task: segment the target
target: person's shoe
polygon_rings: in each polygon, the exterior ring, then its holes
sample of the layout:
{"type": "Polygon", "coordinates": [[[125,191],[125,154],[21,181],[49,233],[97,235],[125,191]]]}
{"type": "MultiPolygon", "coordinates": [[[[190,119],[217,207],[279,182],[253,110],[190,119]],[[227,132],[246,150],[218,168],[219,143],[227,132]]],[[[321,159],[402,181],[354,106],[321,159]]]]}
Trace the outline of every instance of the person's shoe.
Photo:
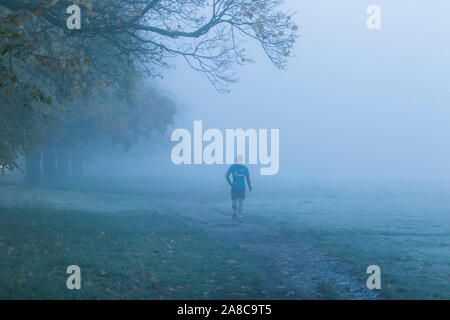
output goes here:
{"type": "Polygon", "coordinates": [[[233,214],[232,219],[235,220],[237,219],[237,213],[235,209],[233,212],[233,214]]]}
{"type": "Polygon", "coordinates": [[[238,215],[237,218],[239,222],[243,222],[242,221],[243,216],[242,215],[238,215]]]}

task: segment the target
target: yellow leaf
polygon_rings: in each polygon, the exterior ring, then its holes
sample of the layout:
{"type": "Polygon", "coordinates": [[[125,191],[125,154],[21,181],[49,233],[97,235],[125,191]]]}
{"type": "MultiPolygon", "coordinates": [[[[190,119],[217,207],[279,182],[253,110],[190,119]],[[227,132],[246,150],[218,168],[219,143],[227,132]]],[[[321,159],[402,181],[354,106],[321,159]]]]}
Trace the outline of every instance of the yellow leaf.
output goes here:
{"type": "Polygon", "coordinates": [[[19,285],[22,284],[24,280],[21,278],[20,277],[17,281],[17,282],[19,285]]]}
{"type": "Polygon", "coordinates": [[[34,16],[38,18],[42,15],[43,11],[42,9],[38,9],[34,11],[33,14],[34,16]]]}

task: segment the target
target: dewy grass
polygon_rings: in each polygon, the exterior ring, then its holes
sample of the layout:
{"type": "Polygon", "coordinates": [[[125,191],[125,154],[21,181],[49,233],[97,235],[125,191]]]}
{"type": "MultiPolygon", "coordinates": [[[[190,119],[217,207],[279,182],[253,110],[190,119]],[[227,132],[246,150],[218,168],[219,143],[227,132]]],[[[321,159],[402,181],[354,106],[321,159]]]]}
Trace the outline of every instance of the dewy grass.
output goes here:
{"type": "Polygon", "coordinates": [[[325,300],[343,300],[346,298],[338,294],[333,287],[333,285],[328,283],[323,282],[319,284],[318,288],[322,295],[325,300]]]}
{"type": "Polygon", "coordinates": [[[113,215],[60,210],[43,207],[16,209],[0,209],[0,299],[211,299],[227,299],[262,298],[261,278],[247,254],[239,248],[225,247],[186,224],[175,216],[152,212],[134,212],[121,215],[113,215]],[[82,290],[68,290],[66,286],[66,268],[70,265],[77,265],[81,267],[82,290]]]}
{"type": "MultiPolygon", "coordinates": [[[[0,194],[0,201],[6,208],[0,208],[0,298],[63,299],[143,299],[262,298],[282,296],[266,289],[279,285],[268,281],[260,262],[255,260],[251,250],[220,241],[200,231],[200,226],[188,223],[168,210],[153,204],[159,193],[151,197],[132,194],[52,191],[5,187],[0,194]],[[66,268],[73,264],[81,266],[83,289],[70,291],[66,287],[66,268]]],[[[446,195],[398,193],[376,191],[352,193],[305,187],[277,189],[257,189],[248,195],[245,205],[245,223],[258,225],[278,234],[277,240],[286,244],[313,244],[330,255],[350,264],[363,285],[367,278],[366,270],[369,265],[378,265],[381,269],[381,297],[396,299],[450,299],[450,272],[449,255],[450,235],[448,230],[450,201],[446,195]]],[[[230,213],[230,206],[227,189],[204,197],[204,205],[215,204],[221,212],[230,213]]],[[[348,298],[335,290],[334,283],[325,279],[319,289],[325,298],[348,298]]]]}
{"type": "MultiPolygon", "coordinates": [[[[292,241],[313,243],[333,256],[352,265],[355,272],[364,281],[369,276],[366,272],[368,265],[378,265],[381,269],[382,288],[381,293],[382,297],[390,299],[450,299],[450,261],[449,257],[450,235],[448,228],[450,202],[445,194],[424,195],[420,197],[406,193],[349,192],[310,190],[303,188],[291,189],[278,192],[266,190],[255,191],[246,203],[248,219],[256,220],[260,223],[270,224],[274,230],[281,230],[280,235],[292,241]]],[[[221,211],[228,207],[227,201],[217,205],[221,211]]]]}

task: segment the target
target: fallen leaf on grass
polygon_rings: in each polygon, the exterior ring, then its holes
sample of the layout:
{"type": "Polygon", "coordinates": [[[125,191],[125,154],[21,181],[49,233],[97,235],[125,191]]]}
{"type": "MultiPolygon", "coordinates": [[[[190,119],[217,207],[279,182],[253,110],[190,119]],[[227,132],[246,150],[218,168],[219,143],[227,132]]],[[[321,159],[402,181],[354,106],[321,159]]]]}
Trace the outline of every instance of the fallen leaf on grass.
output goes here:
{"type": "Polygon", "coordinates": [[[105,276],[109,274],[104,270],[99,270],[101,271],[97,274],[100,276],[105,276]]]}
{"type": "Polygon", "coordinates": [[[158,278],[154,275],[152,275],[150,279],[152,282],[158,282],[158,278]]]}

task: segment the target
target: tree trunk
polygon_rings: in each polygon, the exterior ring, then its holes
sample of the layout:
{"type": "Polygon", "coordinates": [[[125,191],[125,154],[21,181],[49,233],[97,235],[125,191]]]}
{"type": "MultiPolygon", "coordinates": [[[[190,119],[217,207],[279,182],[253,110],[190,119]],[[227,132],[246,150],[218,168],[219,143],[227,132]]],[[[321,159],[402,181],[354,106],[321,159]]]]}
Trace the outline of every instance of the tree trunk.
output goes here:
{"type": "Polygon", "coordinates": [[[69,177],[69,158],[68,149],[65,147],[61,147],[57,149],[57,164],[58,182],[62,184],[63,184],[67,182],[69,177]]]}
{"type": "Polygon", "coordinates": [[[57,180],[56,155],[55,150],[52,146],[43,150],[43,183],[51,185],[55,183],[57,180]]]}
{"type": "Polygon", "coordinates": [[[25,182],[30,185],[35,186],[40,186],[42,181],[41,172],[40,153],[37,148],[30,148],[26,153],[25,166],[26,164],[25,177],[25,182]]]}

